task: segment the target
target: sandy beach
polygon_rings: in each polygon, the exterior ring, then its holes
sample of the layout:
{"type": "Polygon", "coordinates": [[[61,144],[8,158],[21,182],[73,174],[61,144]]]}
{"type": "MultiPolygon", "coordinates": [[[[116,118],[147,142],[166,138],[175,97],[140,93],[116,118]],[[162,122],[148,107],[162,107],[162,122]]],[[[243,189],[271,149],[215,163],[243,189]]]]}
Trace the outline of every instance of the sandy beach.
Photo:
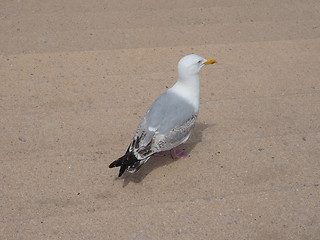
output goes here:
{"type": "Polygon", "coordinates": [[[320,239],[320,5],[320,1],[276,0],[213,1],[195,0],[159,1],[135,0],[122,2],[117,0],[99,1],[41,1],[2,1],[0,5],[0,188],[0,239],[123,239],[127,240],[198,239],[274,239],[320,239]],[[118,179],[118,169],[109,169],[107,165],[124,154],[133,137],[140,119],[155,99],[174,84],[177,78],[177,64],[180,58],[191,53],[216,59],[217,63],[200,71],[201,88],[199,117],[190,139],[181,147],[191,156],[186,159],[173,160],[168,153],[165,157],[153,157],[135,174],[126,173],[118,179]]]}

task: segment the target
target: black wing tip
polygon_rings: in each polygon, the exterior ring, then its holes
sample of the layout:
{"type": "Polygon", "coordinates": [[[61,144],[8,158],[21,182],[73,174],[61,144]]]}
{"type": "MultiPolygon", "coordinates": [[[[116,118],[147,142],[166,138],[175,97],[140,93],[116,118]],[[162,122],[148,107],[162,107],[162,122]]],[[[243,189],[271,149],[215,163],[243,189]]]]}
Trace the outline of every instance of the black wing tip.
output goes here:
{"type": "Polygon", "coordinates": [[[116,160],[112,162],[109,166],[109,168],[119,167],[127,163],[125,163],[125,162],[127,158],[127,155],[125,155],[116,160]]]}
{"type": "Polygon", "coordinates": [[[127,168],[128,167],[124,165],[123,164],[120,168],[119,172],[118,177],[121,177],[127,168]]]}
{"type": "Polygon", "coordinates": [[[119,173],[118,177],[121,177],[125,171],[126,169],[127,171],[128,167],[139,161],[134,155],[133,153],[127,152],[126,154],[117,160],[113,161],[109,166],[109,168],[120,167],[119,173]]]}
{"type": "Polygon", "coordinates": [[[117,161],[118,160],[114,161],[109,165],[109,168],[112,168],[117,167],[117,161]]]}
{"type": "Polygon", "coordinates": [[[121,177],[127,168],[128,166],[124,164],[119,164],[119,163],[117,160],[113,162],[109,165],[109,168],[120,167],[119,173],[118,177],[121,177]]]}

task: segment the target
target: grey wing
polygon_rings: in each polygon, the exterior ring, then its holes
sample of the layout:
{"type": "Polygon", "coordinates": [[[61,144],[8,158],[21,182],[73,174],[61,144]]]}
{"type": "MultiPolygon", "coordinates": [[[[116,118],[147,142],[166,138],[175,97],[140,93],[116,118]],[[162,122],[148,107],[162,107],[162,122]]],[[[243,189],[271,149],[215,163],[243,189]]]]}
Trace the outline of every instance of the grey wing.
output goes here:
{"type": "Polygon", "coordinates": [[[189,120],[182,125],[176,127],[169,131],[167,134],[163,135],[158,135],[155,137],[155,141],[154,148],[155,152],[164,151],[169,150],[187,141],[189,137],[190,136],[195,124],[197,116],[195,113],[189,120]]]}
{"type": "Polygon", "coordinates": [[[179,145],[187,140],[190,135],[195,123],[197,116],[197,112],[194,111],[194,107],[184,99],[169,92],[165,92],[155,101],[140,122],[133,141],[129,148],[131,151],[135,152],[136,157],[142,159],[152,155],[157,152],[168,150],[179,145]]]}

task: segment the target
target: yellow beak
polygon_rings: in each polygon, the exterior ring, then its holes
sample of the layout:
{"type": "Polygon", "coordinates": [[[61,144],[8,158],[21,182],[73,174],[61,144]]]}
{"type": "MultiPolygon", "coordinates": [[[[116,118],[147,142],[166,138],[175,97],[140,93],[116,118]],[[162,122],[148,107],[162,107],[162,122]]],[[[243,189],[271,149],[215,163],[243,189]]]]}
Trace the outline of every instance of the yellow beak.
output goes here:
{"type": "Polygon", "coordinates": [[[203,64],[207,65],[216,63],[217,62],[213,59],[206,59],[207,61],[203,64]]]}

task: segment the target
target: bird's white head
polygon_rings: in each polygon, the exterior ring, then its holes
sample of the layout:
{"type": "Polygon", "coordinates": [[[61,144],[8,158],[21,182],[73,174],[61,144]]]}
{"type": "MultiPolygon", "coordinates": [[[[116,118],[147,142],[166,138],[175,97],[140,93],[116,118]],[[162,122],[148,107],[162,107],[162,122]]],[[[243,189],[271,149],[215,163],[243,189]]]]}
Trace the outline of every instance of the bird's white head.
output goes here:
{"type": "Polygon", "coordinates": [[[214,59],[206,59],[202,57],[195,54],[191,54],[184,57],[179,61],[178,65],[178,69],[179,79],[183,79],[191,77],[198,74],[200,70],[204,65],[213,64],[216,62],[214,59]]]}

